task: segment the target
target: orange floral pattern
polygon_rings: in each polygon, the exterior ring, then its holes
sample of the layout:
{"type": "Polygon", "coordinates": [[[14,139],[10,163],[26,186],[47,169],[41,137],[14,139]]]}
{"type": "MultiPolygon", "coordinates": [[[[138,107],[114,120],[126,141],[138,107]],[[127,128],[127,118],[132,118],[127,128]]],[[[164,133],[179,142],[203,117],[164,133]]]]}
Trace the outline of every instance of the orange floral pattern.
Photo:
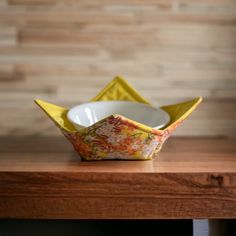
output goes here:
{"type": "Polygon", "coordinates": [[[164,141],[168,138],[173,131],[179,124],[179,122],[172,129],[165,132],[163,131],[153,129],[153,132],[148,132],[141,129],[137,124],[130,121],[119,115],[109,117],[83,130],[83,132],[73,132],[64,134],[70,139],[76,150],[82,157],[88,160],[113,159],[128,159],[132,160],[139,159],[151,159],[155,150],[161,146],[164,141]]]}
{"type": "Polygon", "coordinates": [[[147,159],[145,160],[152,159],[154,153],[157,153],[161,148],[166,139],[169,138],[173,131],[181,124],[183,120],[180,120],[169,127],[169,129],[163,131],[154,129],[150,132],[145,131],[140,128],[137,124],[121,116],[118,115],[109,117],[100,122],[96,123],[84,130],[79,132],[63,132],[73,145],[75,149],[84,159],[89,160],[114,159],[136,160],[147,159]]]}

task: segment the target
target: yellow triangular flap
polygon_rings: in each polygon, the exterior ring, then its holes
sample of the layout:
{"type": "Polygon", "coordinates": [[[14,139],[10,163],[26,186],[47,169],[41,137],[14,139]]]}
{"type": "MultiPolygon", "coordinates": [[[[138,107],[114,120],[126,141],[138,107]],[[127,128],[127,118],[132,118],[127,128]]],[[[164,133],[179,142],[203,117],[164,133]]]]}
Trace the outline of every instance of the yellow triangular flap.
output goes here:
{"type": "Polygon", "coordinates": [[[169,114],[171,119],[169,123],[164,129],[168,129],[173,125],[174,125],[180,121],[186,119],[195,109],[202,101],[202,97],[198,97],[192,100],[176,104],[172,105],[171,105],[160,107],[164,110],[169,114]]]}
{"type": "Polygon", "coordinates": [[[118,100],[131,101],[143,103],[148,104],[150,104],[149,101],[148,101],[139,94],[126,80],[119,76],[117,76],[96,96],[89,101],[101,101],[118,100]]]}
{"type": "Polygon", "coordinates": [[[54,105],[55,104],[48,103],[38,99],[34,101],[49,117],[50,119],[54,121],[56,125],[63,129],[67,131],[76,131],[76,130],[72,124],[67,118],[66,114],[67,114],[68,109],[54,105]]]}

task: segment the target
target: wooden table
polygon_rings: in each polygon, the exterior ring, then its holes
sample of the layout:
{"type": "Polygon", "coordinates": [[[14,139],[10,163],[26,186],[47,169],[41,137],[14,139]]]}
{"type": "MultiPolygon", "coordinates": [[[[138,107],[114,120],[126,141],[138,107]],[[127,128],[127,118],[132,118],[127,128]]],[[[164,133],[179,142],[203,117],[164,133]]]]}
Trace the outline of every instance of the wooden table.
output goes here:
{"type": "Polygon", "coordinates": [[[3,137],[0,141],[0,218],[62,219],[153,219],[236,218],[236,139],[178,138],[169,138],[160,154],[152,161],[96,161],[90,162],[82,161],[72,149],[71,145],[62,137],[17,137],[13,138],[3,137]]]}

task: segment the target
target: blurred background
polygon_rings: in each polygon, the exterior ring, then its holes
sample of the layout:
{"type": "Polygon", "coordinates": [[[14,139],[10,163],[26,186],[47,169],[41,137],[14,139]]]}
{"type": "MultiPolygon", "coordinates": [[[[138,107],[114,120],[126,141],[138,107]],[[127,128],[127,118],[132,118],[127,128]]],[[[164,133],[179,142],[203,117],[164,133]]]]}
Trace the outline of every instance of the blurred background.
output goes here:
{"type": "Polygon", "coordinates": [[[156,105],[172,104],[189,99],[196,96],[204,96],[204,102],[176,132],[175,136],[235,136],[236,132],[236,0],[76,0],[0,0],[0,136],[10,135],[62,135],[33,102],[36,97],[63,106],[70,107],[80,103],[86,102],[95,95],[116,75],[121,75],[125,78],[146,98],[156,105]]]}

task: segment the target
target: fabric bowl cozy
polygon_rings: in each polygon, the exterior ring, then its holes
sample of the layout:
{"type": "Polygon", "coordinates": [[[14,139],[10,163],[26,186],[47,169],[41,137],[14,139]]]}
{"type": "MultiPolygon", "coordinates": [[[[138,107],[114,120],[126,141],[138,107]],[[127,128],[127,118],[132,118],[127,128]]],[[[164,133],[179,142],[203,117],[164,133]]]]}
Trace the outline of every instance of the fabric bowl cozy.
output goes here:
{"type": "MultiPolygon", "coordinates": [[[[40,100],[35,100],[36,104],[41,108],[62,132],[65,136],[72,144],[81,157],[87,160],[121,159],[126,160],[145,160],[152,159],[158,151],[159,152],[164,142],[173,132],[193,111],[202,101],[202,97],[198,97],[189,101],[161,107],[164,110],[170,115],[170,121],[163,129],[155,129],[153,128],[126,118],[120,115],[112,115],[88,127],[78,130],[76,130],[71,122],[67,118],[68,109],[40,100]]],[[[122,78],[117,76],[96,96],[89,101],[104,101],[117,100],[130,101],[148,104],[151,105],[148,101],[139,94],[122,78]]]]}

